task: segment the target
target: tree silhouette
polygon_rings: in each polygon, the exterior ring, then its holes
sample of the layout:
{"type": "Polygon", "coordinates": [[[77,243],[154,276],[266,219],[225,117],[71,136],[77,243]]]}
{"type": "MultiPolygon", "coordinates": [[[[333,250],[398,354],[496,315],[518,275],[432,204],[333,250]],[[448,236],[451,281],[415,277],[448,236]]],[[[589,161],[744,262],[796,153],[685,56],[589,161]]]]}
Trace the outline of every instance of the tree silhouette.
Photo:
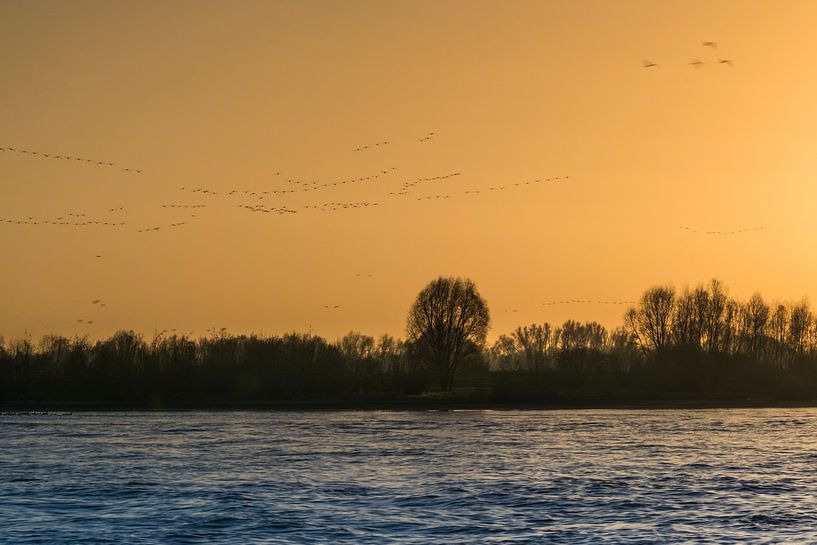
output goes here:
{"type": "Polygon", "coordinates": [[[440,277],[427,285],[418,295],[409,312],[407,323],[407,334],[409,342],[413,343],[421,355],[437,372],[443,391],[451,391],[456,372],[463,360],[475,350],[483,348],[490,321],[490,317],[487,305],[478,292],[474,283],[469,279],[440,277]]]}
{"type": "Polygon", "coordinates": [[[638,341],[644,349],[650,349],[659,352],[668,346],[671,340],[670,335],[672,330],[673,312],[675,305],[675,288],[671,286],[655,286],[645,291],[641,298],[639,307],[630,309],[625,316],[625,323],[637,337],[638,341]]]}
{"type": "Polygon", "coordinates": [[[535,402],[671,400],[680,399],[817,399],[817,319],[806,301],[770,303],[755,293],[746,302],[727,295],[726,287],[717,281],[675,291],[671,286],[650,288],[626,315],[624,325],[609,331],[596,322],[565,321],[560,325],[543,323],[514,328],[487,349],[484,345],[489,319],[488,311],[472,281],[442,277],[427,285],[410,309],[407,341],[385,336],[377,338],[352,331],[333,343],[313,334],[288,333],[281,336],[235,335],[218,328],[199,338],[158,333],[150,340],[132,331],[120,331],[105,339],[45,335],[35,343],[27,333],[20,338],[0,339],[0,407],[79,405],[127,407],[250,405],[257,403],[366,402],[370,400],[437,402],[535,402]],[[416,398],[436,383],[450,394],[416,398]]]}

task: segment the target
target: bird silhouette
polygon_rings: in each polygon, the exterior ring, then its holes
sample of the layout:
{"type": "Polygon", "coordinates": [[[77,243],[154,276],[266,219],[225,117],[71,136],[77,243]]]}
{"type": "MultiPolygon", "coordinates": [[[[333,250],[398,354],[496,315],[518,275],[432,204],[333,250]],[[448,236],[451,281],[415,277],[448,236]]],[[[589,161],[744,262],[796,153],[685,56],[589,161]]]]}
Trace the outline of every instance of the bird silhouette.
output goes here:
{"type": "Polygon", "coordinates": [[[704,47],[709,47],[713,49],[717,49],[717,43],[713,41],[702,41],[701,44],[704,47]]]}
{"type": "Polygon", "coordinates": [[[704,64],[704,62],[698,59],[693,59],[689,64],[693,66],[693,67],[697,69],[701,68],[704,64]]]}
{"type": "Polygon", "coordinates": [[[725,64],[731,67],[733,66],[732,60],[719,58],[718,61],[719,64],[725,64]]]}
{"type": "Polygon", "coordinates": [[[642,63],[644,68],[651,68],[658,67],[660,66],[656,63],[648,60],[643,60],[642,63]]]}

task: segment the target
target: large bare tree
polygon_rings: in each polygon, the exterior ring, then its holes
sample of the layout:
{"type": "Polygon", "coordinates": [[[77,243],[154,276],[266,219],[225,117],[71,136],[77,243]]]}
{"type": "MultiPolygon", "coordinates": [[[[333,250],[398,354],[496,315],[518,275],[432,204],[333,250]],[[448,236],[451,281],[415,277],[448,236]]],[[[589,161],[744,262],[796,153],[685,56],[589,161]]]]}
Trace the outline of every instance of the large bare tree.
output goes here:
{"type": "Polygon", "coordinates": [[[419,352],[437,371],[442,389],[449,392],[453,385],[455,374],[462,361],[475,350],[481,349],[484,345],[490,321],[490,317],[487,305],[478,292],[474,282],[468,279],[440,277],[427,285],[418,295],[410,309],[407,321],[407,336],[409,341],[415,344],[419,352]]]}
{"type": "Polygon", "coordinates": [[[625,315],[625,324],[635,336],[642,348],[661,352],[670,345],[672,328],[673,311],[675,307],[675,288],[671,286],[655,286],[645,291],[641,298],[637,308],[630,308],[625,315]]]}

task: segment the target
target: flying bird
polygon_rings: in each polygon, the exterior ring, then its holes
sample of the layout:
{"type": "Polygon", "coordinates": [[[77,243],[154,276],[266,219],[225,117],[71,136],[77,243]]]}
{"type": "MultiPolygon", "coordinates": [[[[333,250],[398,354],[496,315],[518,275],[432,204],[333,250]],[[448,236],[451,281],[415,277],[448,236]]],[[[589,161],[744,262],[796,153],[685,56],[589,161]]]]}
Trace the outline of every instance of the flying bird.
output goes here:
{"type": "Polygon", "coordinates": [[[689,64],[693,66],[694,68],[698,69],[702,67],[705,63],[702,61],[698,59],[693,59],[689,64]]]}
{"type": "Polygon", "coordinates": [[[658,67],[660,66],[656,63],[651,61],[645,60],[642,61],[644,69],[645,68],[649,68],[658,67]]]}
{"type": "Polygon", "coordinates": [[[732,60],[724,59],[719,58],[718,61],[719,64],[726,64],[730,66],[730,67],[733,66],[732,60]]]}
{"type": "Polygon", "coordinates": [[[704,47],[710,47],[713,49],[717,49],[717,43],[713,41],[702,41],[701,44],[704,47]]]}

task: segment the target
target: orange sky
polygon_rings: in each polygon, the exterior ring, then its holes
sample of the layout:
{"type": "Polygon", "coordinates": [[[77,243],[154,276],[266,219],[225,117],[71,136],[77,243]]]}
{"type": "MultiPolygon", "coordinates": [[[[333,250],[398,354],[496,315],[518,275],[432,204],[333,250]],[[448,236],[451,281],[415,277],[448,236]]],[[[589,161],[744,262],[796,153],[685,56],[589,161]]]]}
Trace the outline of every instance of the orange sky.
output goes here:
{"type": "Polygon", "coordinates": [[[0,331],[7,339],[25,332],[106,336],[124,327],[148,334],[170,328],[201,334],[213,326],[235,332],[312,331],[332,339],[350,330],[403,335],[406,311],[422,285],[440,274],[473,278],[492,309],[493,336],[530,322],[595,319],[616,326],[625,308],[608,305],[541,306],[541,302],[565,299],[633,299],[653,283],[695,284],[716,275],[740,298],[758,289],[771,299],[817,296],[817,255],[812,205],[817,197],[817,43],[815,2],[706,2],[609,1],[511,2],[0,2],[0,146],[113,161],[117,168],[0,152],[0,219],[50,219],[73,212],[95,221],[126,221],[125,228],[0,224],[0,331]],[[233,189],[261,192],[295,187],[286,178],[324,182],[375,174],[396,167],[374,181],[282,196],[223,195],[233,189]],[[334,201],[382,203],[378,207],[322,212],[304,206],[334,201]],[[705,231],[765,226],[763,231],[720,237],[680,230],[681,224],[705,231]],[[391,196],[403,182],[453,172],[461,176],[416,185],[406,196],[391,196]],[[262,204],[298,210],[286,215],[253,213],[237,206],[262,204]],[[564,176],[568,182],[513,186],[518,182],[564,176]],[[161,208],[163,204],[206,204],[199,210],[161,208]],[[357,147],[386,139],[391,144],[358,153],[357,147]],[[180,191],[179,187],[206,187],[218,196],[180,191]],[[701,47],[701,40],[716,40],[719,50],[701,47]],[[417,201],[418,197],[439,194],[452,198],[417,201]],[[706,63],[700,70],[687,64],[696,57],[706,63]],[[123,172],[119,166],[143,169],[141,174],[123,172]],[[661,65],[644,69],[644,58],[661,65]]]}

